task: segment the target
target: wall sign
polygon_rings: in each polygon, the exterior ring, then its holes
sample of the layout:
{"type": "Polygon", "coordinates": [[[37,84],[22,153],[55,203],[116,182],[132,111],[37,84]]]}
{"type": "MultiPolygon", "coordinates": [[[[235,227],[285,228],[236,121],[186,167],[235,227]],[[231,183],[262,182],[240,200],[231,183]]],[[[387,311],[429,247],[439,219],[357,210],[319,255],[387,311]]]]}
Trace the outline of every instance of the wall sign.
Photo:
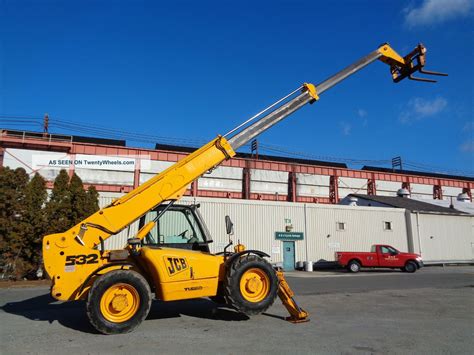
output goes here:
{"type": "Polygon", "coordinates": [[[296,240],[303,240],[304,238],[304,234],[301,232],[275,232],[275,239],[278,240],[285,240],[289,241],[296,240]]]}

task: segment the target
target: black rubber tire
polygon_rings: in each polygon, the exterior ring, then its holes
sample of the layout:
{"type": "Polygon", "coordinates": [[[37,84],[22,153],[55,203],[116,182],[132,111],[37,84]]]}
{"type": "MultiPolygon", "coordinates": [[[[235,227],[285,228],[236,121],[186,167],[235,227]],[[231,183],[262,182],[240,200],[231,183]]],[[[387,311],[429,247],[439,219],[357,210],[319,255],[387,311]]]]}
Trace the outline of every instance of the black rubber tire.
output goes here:
{"type": "Polygon", "coordinates": [[[417,271],[417,267],[416,263],[412,261],[408,261],[405,265],[404,270],[409,273],[413,273],[417,271]]]}
{"type": "Polygon", "coordinates": [[[350,272],[354,273],[358,273],[360,271],[361,267],[360,263],[356,260],[351,260],[347,266],[347,268],[350,272]]]}
{"type": "Polygon", "coordinates": [[[225,293],[226,303],[245,315],[254,315],[259,314],[265,311],[274,303],[278,290],[278,279],[275,271],[271,265],[264,259],[256,255],[246,255],[233,261],[232,265],[228,268],[225,283],[225,293]],[[265,298],[259,302],[251,302],[245,299],[241,293],[240,288],[240,282],[244,273],[251,268],[257,268],[265,272],[269,279],[270,287],[269,291],[265,298]]]}
{"type": "Polygon", "coordinates": [[[140,325],[147,316],[151,307],[152,297],[149,285],[143,276],[136,272],[131,270],[114,270],[99,277],[94,283],[88,295],[87,303],[86,307],[87,311],[87,315],[92,326],[101,333],[106,334],[117,334],[130,332],[140,325]],[[100,308],[100,302],[104,292],[112,286],[119,283],[124,283],[133,286],[138,293],[140,301],[138,309],[134,315],[127,321],[119,323],[109,321],[103,315],[100,308]]]}

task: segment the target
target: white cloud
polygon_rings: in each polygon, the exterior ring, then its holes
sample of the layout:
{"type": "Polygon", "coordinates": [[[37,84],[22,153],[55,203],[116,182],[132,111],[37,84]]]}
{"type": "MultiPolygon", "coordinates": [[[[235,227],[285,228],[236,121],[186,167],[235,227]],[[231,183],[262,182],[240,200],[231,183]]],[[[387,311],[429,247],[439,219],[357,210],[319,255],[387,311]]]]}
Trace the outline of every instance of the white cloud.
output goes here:
{"type": "Polygon", "coordinates": [[[469,15],[472,3],[472,0],[424,0],[419,7],[409,8],[405,8],[405,24],[410,27],[413,27],[438,24],[457,18],[467,16],[469,15]]]}
{"type": "Polygon", "coordinates": [[[468,122],[464,125],[463,130],[463,131],[467,132],[472,131],[474,131],[474,121],[469,121],[471,122],[468,122]]]}
{"type": "Polygon", "coordinates": [[[367,111],[363,109],[358,109],[357,113],[360,118],[363,118],[367,116],[367,111]]]}
{"type": "Polygon", "coordinates": [[[463,152],[467,152],[470,153],[474,152],[474,140],[472,140],[464,143],[460,146],[460,150],[463,152]]]}
{"type": "Polygon", "coordinates": [[[366,127],[368,125],[368,121],[367,116],[368,114],[366,110],[360,108],[360,109],[357,110],[357,115],[361,118],[363,127],[366,127]]]}
{"type": "Polygon", "coordinates": [[[439,97],[431,101],[418,98],[412,100],[411,104],[415,113],[420,114],[421,118],[435,115],[440,112],[443,111],[447,104],[447,100],[441,97],[439,97]]]}
{"type": "Polygon", "coordinates": [[[421,98],[414,98],[409,101],[405,110],[400,113],[399,120],[403,123],[408,123],[416,120],[420,120],[424,118],[434,116],[440,113],[446,108],[447,104],[447,100],[442,97],[438,97],[432,100],[428,100],[421,98]]]}
{"type": "Polygon", "coordinates": [[[344,121],[341,121],[339,124],[341,129],[341,133],[345,136],[351,135],[352,125],[344,121]]]}

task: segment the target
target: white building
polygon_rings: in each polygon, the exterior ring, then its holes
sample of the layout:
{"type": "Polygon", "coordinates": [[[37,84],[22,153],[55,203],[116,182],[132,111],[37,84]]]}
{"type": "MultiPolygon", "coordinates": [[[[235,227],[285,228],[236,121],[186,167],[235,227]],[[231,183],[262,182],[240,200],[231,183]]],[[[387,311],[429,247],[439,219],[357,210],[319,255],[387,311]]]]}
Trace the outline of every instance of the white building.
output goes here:
{"type": "MultiPolygon", "coordinates": [[[[446,207],[435,204],[409,198],[407,195],[394,197],[384,196],[373,196],[357,194],[351,194],[339,202],[344,205],[350,205],[354,208],[365,208],[369,206],[377,208],[397,208],[405,212],[406,218],[406,229],[409,251],[421,254],[426,263],[474,263],[474,215],[460,211],[452,207],[446,207]]],[[[460,202],[465,209],[472,204],[468,202],[460,202]]],[[[399,195],[403,195],[404,191],[400,191],[399,195]]]]}
{"type": "MultiPolygon", "coordinates": [[[[229,240],[225,230],[224,218],[227,214],[231,217],[235,228],[234,243],[240,241],[249,249],[257,249],[269,254],[272,263],[282,263],[288,268],[304,261],[318,263],[333,262],[335,251],[369,251],[372,244],[388,244],[402,251],[412,251],[422,255],[426,263],[473,262],[473,227],[474,217],[447,209],[449,213],[385,206],[353,206],[261,201],[186,197],[179,203],[188,204],[199,203],[202,214],[214,241],[210,246],[212,252],[221,252],[229,240]]],[[[128,229],[106,241],[106,248],[121,248],[137,231],[139,224],[135,223],[128,229]]],[[[101,197],[102,203],[111,201],[111,197],[101,197]]],[[[418,205],[424,205],[423,202],[413,201],[418,205]]]]}

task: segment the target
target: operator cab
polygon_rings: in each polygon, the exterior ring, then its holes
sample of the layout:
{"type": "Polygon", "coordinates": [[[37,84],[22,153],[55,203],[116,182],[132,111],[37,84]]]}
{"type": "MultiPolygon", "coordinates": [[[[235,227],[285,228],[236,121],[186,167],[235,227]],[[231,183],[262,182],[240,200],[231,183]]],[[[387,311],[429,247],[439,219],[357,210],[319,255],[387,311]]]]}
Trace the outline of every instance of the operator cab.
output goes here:
{"type": "Polygon", "coordinates": [[[202,251],[209,252],[209,245],[212,241],[210,234],[198,210],[199,205],[173,205],[169,207],[166,205],[160,205],[140,218],[139,225],[140,230],[148,222],[156,220],[156,222],[154,226],[142,241],[142,245],[152,247],[166,247],[202,251]],[[165,208],[166,212],[162,213],[165,208]],[[157,220],[156,219],[161,214],[157,220]]]}

